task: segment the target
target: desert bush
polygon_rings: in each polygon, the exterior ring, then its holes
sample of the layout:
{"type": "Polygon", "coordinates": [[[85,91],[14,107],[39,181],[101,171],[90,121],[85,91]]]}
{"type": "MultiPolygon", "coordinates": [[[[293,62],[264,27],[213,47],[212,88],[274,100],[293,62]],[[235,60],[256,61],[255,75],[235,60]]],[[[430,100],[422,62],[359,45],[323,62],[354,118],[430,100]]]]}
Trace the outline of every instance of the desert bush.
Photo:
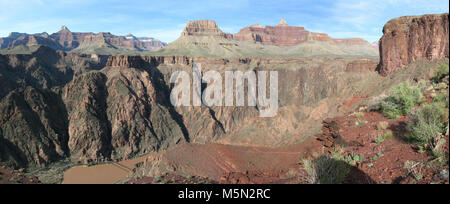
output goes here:
{"type": "Polygon", "coordinates": [[[398,118],[398,116],[402,115],[403,113],[399,105],[389,100],[386,100],[381,102],[381,110],[384,115],[389,118],[394,120],[398,118]]]}
{"type": "Polygon", "coordinates": [[[363,162],[365,158],[364,154],[357,154],[351,153],[353,154],[348,155],[345,159],[346,162],[351,165],[357,165],[355,164],[359,163],[363,162]]]}
{"type": "Polygon", "coordinates": [[[436,137],[434,141],[434,146],[432,150],[432,155],[436,158],[437,158],[440,163],[443,164],[448,163],[448,155],[445,154],[444,146],[446,142],[446,140],[442,137],[436,137]]]}
{"type": "Polygon", "coordinates": [[[355,113],[354,115],[357,119],[361,119],[365,117],[363,116],[365,116],[363,112],[357,112],[359,113],[355,113]]]}
{"type": "Polygon", "coordinates": [[[431,144],[435,137],[445,134],[448,122],[448,111],[442,103],[430,103],[417,111],[417,112],[412,114],[411,119],[408,124],[408,129],[411,133],[409,138],[413,143],[426,144],[431,144]]]}
{"type": "Polygon", "coordinates": [[[392,132],[389,132],[383,135],[378,136],[375,140],[375,143],[380,144],[384,142],[384,141],[392,138],[393,136],[392,132]]]}
{"type": "Polygon", "coordinates": [[[434,103],[440,103],[444,104],[446,108],[449,108],[449,93],[447,92],[443,92],[439,94],[435,97],[434,98],[434,103]]]}
{"type": "Polygon", "coordinates": [[[389,123],[386,121],[382,121],[377,124],[377,129],[380,130],[385,130],[389,127],[389,123]]]}
{"type": "Polygon", "coordinates": [[[449,66],[445,64],[443,64],[439,66],[437,70],[433,79],[434,82],[437,83],[441,82],[444,77],[449,75],[449,66]]]}
{"type": "Polygon", "coordinates": [[[421,89],[417,87],[411,85],[407,82],[406,82],[393,87],[391,92],[391,96],[387,98],[381,102],[381,109],[383,114],[392,119],[396,119],[400,115],[405,115],[409,113],[413,107],[419,103],[421,98],[423,97],[421,89]]]}
{"type": "Polygon", "coordinates": [[[310,183],[319,184],[342,184],[350,172],[350,165],[346,161],[345,157],[340,152],[336,151],[332,153],[325,155],[313,160],[303,160],[302,164],[304,168],[308,174],[310,183]]]}

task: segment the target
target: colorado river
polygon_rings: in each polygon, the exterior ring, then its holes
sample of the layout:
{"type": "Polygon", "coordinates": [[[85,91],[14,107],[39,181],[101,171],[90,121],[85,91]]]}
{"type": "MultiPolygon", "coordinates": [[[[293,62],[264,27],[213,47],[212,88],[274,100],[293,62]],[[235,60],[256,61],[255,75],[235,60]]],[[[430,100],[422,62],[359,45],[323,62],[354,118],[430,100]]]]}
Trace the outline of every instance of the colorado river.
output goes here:
{"type": "Polygon", "coordinates": [[[137,163],[144,162],[147,156],[143,156],[138,158],[130,160],[115,163],[103,164],[91,166],[78,166],[71,168],[64,172],[63,184],[112,184],[122,180],[128,178],[129,174],[137,163]]]}

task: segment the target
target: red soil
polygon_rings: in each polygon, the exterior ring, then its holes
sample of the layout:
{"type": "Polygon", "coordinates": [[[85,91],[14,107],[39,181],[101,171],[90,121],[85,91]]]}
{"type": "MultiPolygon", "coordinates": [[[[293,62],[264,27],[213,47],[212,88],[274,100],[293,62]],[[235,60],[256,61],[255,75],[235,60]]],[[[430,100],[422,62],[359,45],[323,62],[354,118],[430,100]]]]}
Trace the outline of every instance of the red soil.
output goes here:
{"type": "MultiPolygon", "coordinates": [[[[343,155],[364,155],[364,160],[351,167],[351,172],[345,183],[357,184],[362,183],[449,183],[448,177],[444,179],[440,174],[443,169],[448,170],[448,163],[443,166],[433,165],[433,157],[426,153],[420,153],[416,146],[409,144],[405,141],[406,125],[409,119],[408,117],[402,117],[397,120],[390,120],[377,112],[364,112],[362,116],[350,115],[324,120],[323,133],[300,144],[275,149],[252,147],[242,147],[214,144],[184,144],[165,152],[163,157],[171,163],[176,170],[199,176],[188,179],[167,173],[165,180],[171,180],[175,183],[209,183],[238,184],[305,183],[306,173],[299,164],[300,158],[312,158],[320,155],[328,151],[330,152],[339,146],[343,148],[343,155]],[[416,168],[423,178],[417,179],[404,167],[407,161],[414,162],[416,168]],[[386,139],[382,142],[375,142],[378,137],[385,135],[390,132],[392,133],[392,138],[386,139]],[[387,122],[388,126],[384,129],[379,127],[380,122],[387,122]],[[366,120],[366,124],[360,122],[366,120]]],[[[144,178],[132,181],[132,183],[149,183],[153,182],[152,178],[144,178]]],[[[446,136],[447,142],[445,148],[448,155],[448,136],[446,136]]]]}

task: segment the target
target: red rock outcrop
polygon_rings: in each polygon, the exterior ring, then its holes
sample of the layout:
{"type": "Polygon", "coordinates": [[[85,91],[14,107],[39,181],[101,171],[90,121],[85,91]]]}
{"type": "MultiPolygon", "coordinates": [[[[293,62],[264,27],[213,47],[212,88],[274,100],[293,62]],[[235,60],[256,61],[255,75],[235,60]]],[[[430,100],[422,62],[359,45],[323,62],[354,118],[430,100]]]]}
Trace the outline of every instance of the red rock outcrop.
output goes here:
{"type": "Polygon", "coordinates": [[[384,27],[383,31],[384,35],[380,41],[380,55],[381,59],[380,64],[379,71],[381,75],[386,76],[393,73],[412,62],[425,59],[428,60],[434,60],[449,57],[449,13],[436,15],[410,16],[397,18],[389,21],[384,27]]]}
{"type": "Polygon", "coordinates": [[[265,28],[260,25],[256,24],[249,27],[244,28],[238,33],[234,35],[234,39],[238,41],[251,41],[255,43],[260,43],[265,45],[292,46],[304,42],[308,39],[309,32],[304,29],[304,27],[296,27],[288,26],[286,22],[282,20],[279,25],[275,26],[266,26],[265,28]]]}
{"type": "Polygon", "coordinates": [[[369,43],[363,39],[358,38],[344,39],[332,39],[329,35],[322,33],[314,33],[309,31],[302,27],[289,26],[283,18],[277,26],[268,26],[264,27],[258,24],[257,24],[244,28],[238,33],[234,35],[234,39],[238,41],[249,41],[255,43],[260,43],[264,45],[287,46],[294,46],[300,44],[309,40],[316,41],[329,42],[333,44],[340,44],[352,46],[353,45],[366,45],[370,46],[370,43],[369,43]]]}

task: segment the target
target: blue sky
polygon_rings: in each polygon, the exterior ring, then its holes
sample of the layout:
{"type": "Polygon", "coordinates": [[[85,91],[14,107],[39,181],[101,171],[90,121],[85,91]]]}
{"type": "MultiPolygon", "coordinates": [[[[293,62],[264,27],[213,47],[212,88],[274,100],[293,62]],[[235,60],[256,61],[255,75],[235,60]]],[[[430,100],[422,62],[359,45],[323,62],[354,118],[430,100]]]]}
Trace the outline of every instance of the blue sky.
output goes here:
{"type": "Polygon", "coordinates": [[[210,0],[192,0],[188,1],[174,0],[136,0],[132,1],[116,0],[0,0],[0,37],[6,36],[12,31],[32,33],[46,32],[51,33],[56,32],[65,24],[70,30],[78,32],[109,32],[119,35],[124,35],[130,33],[140,37],[154,37],[169,43],[179,37],[187,21],[201,19],[215,20],[224,32],[237,33],[241,28],[258,23],[264,25],[276,25],[283,17],[292,26],[304,26],[307,30],[326,33],[335,38],[343,38],[360,37],[372,42],[381,38],[383,25],[390,19],[406,15],[419,15],[431,13],[444,13],[449,11],[449,4],[447,0],[366,0],[362,1],[350,0],[233,0],[218,1],[210,0]]]}

